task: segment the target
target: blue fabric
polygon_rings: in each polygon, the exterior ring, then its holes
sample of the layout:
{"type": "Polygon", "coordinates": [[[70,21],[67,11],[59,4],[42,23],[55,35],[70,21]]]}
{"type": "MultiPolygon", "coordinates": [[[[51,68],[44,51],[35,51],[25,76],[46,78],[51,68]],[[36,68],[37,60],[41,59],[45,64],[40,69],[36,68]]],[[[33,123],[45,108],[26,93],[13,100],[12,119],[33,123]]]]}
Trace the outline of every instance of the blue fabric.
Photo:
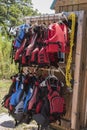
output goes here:
{"type": "Polygon", "coordinates": [[[10,100],[10,104],[14,106],[15,106],[19,103],[20,99],[19,99],[22,92],[22,89],[21,88],[19,89],[13,94],[12,95],[10,100]]]}
{"type": "Polygon", "coordinates": [[[28,102],[31,98],[33,93],[31,90],[31,85],[27,95],[26,94],[26,98],[25,98],[23,107],[25,112],[27,111],[28,103],[28,102]]]}
{"type": "Polygon", "coordinates": [[[20,99],[20,96],[23,91],[23,86],[22,88],[23,85],[24,77],[23,75],[21,81],[22,79],[21,83],[20,81],[17,80],[16,83],[16,92],[12,94],[10,101],[10,104],[15,106],[19,103],[20,99]],[[20,83],[20,84],[19,86],[19,81],[20,83]]]}
{"type": "Polygon", "coordinates": [[[20,26],[18,35],[15,43],[15,47],[18,48],[21,46],[21,41],[23,40],[25,33],[25,29],[30,27],[30,25],[24,24],[20,26]]]}
{"type": "Polygon", "coordinates": [[[19,81],[16,81],[16,91],[17,91],[19,86],[17,85],[19,85],[19,81]]]}

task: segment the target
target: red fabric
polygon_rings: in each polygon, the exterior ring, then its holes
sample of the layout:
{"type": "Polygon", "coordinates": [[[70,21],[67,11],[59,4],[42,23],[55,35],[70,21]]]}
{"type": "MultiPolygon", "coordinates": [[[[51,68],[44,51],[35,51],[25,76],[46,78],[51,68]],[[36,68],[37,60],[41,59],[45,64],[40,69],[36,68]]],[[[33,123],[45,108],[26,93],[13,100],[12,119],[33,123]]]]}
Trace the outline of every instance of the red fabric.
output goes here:
{"type": "Polygon", "coordinates": [[[16,82],[16,78],[12,78],[12,82],[16,82]]]}
{"type": "Polygon", "coordinates": [[[36,113],[40,113],[43,103],[42,101],[43,100],[39,101],[36,107],[36,113]]]}
{"type": "Polygon", "coordinates": [[[19,60],[19,57],[23,50],[24,50],[25,42],[26,44],[26,39],[25,39],[22,44],[20,48],[18,49],[17,50],[15,54],[15,61],[19,60]]]}
{"type": "Polygon", "coordinates": [[[26,62],[26,58],[24,54],[22,57],[22,65],[26,65],[27,63],[26,62]]]}
{"type": "Polygon", "coordinates": [[[38,91],[38,87],[35,88],[35,89],[32,97],[28,104],[28,110],[31,110],[33,106],[36,102],[36,96],[38,91]]]}
{"type": "Polygon", "coordinates": [[[26,52],[26,56],[30,56],[32,51],[34,48],[35,41],[37,37],[37,33],[36,35],[33,35],[30,43],[28,47],[27,48],[26,52]]]}
{"type": "Polygon", "coordinates": [[[29,78],[26,78],[24,81],[25,84],[28,84],[29,82],[29,78]]]}
{"type": "Polygon", "coordinates": [[[11,104],[9,107],[10,111],[14,110],[13,109],[13,106],[11,104]]]}
{"type": "Polygon", "coordinates": [[[50,62],[53,63],[57,63],[58,59],[58,57],[57,53],[48,53],[50,62]]]}
{"type": "Polygon", "coordinates": [[[65,24],[61,24],[56,23],[49,25],[48,37],[47,44],[48,44],[47,48],[47,52],[50,53],[59,52],[57,51],[65,52],[65,47],[67,43],[68,39],[68,29],[66,25],[65,24]],[[59,41],[59,45],[58,43],[59,41]]]}
{"type": "Polygon", "coordinates": [[[35,48],[32,53],[31,58],[31,62],[36,62],[37,59],[36,58],[37,54],[38,56],[39,48],[35,48]]]}
{"type": "Polygon", "coordinates": [[[9,108],[10,97],[8,98],[7,98],[4,104],[4,107],[9,108]]]}
{"type": "Polygon", "coordinates": [[[43,48],[39,51],[38,56],[38,63],[41,64],[49,64],[49,58],[47,53],[46,52],[46,48],[45,47],[41,47],[43,48]]]}
{"type": "Polygon", "coordinates": [[[64,103],[65,105],[64,100],[64,98],[59,96],[58,92],[54,91],[53,92],[52,94],[48,94],[48,98],[50,105],[50,114],[57,113],[63,113],[64,109],[64,103]]]}

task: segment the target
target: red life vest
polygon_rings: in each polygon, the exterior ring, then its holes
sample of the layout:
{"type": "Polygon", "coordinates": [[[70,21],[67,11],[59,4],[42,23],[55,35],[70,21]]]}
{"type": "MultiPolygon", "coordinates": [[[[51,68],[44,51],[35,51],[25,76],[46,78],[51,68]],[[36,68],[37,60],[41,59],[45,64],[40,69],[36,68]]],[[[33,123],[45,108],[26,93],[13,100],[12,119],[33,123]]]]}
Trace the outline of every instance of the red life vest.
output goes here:
{"type": "Polygon", "coordinates": [[[9,108],[10,98],[11,97],[7,98],[4,104],[5,109],[6,108],[9,108]]]}
{"type": "Polygon", "coordinates": [[[65,47],[68,40],[68,29],[66,25],[64,24],[52,23],[54,24],[49,25],[48,36],[47,45],[46,49],[48,53],[55,53],[56,52],[57,54],[58,51],[65,52],[65,47]]]}
{"type": "Polygon", "coordinates": [[[18,49],[17,50],[15,54],[15,61],[18,61],[19,59],[20,54],[23,52],[26,42],[26,39],[25,39],[22,44],[20,48],[18,49]]]}
{"type": "Polygon", "coordinates": [[[39,50],[38,46],[37,48],[34,49],[31,55],[31,63],[37,63],[38,56],[39,50]]]}
{"type": "Polygon", "coordinates": [[[41,47],[43,48],[39,51],[38,56],[38,64],[43,65],[49,65],[50,61],[49,63],[49,58],[47,53],[46,52],[46,48],[45,47],[41,47]]]}
{"type": "Polygon", "coordinates": [[[40,113],[41,109],[43,105],[43,102],[44,101],[40,100],[37,105],[36,108],[36,112],[37,114],[40,113]]]}
{"type": "Polygon", "coordinates": [[[64,98],[62,97],[60,97],[57,91],[53,91],[52,94],[48,94],[48,98],[50,106],[50,114],[57,113],[58,113],[62,114],[64,111],[64,103],[65,105],[64,98]]]}
{"type": "Polygon", "coordinates": [[[36,37],[37,39],[37,34],[36,34],[32,36],[31,42],[27,48],[26,52],[26,56],[30,56],[32,51],[33,51],[35,43],[36,37]]]}
{"type": "Polygon", "coordinates": [[[21,61],[22,59],[21,63],[22,61],[22,65],[27,65],[26,61],[26,57],[23,53],[21,61]]]}
{"type": "Polygon", "coordinates": [[[28,104],[28,110],[31,110],[33,106],[36,102],[37,93],[38,91],[38,87],[39,83],[36,83],[35,87],[33,91],[34,91],[32,96],[28,104]]]}

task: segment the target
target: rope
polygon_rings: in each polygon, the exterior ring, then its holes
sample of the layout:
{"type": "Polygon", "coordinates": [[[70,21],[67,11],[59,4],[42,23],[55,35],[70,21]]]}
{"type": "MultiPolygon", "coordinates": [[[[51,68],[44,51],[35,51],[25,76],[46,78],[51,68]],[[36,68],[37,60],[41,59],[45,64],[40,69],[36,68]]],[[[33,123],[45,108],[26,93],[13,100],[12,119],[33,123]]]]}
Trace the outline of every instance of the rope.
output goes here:
{"type": "Polygon", "coordinates": [[[70,51],[68,57],[67,63],[66,66],[66,78],[65,76],[66,81],[66,85],[71,88],[72,84],[71,85],[72,76],[71,71],[72,57],[73,49],[74,43],[75,29],[76,19],[76,15],[73,13],[71,13],[68,18],[68,19],[72,21],[71,29],[70,36],[70,51]]]}

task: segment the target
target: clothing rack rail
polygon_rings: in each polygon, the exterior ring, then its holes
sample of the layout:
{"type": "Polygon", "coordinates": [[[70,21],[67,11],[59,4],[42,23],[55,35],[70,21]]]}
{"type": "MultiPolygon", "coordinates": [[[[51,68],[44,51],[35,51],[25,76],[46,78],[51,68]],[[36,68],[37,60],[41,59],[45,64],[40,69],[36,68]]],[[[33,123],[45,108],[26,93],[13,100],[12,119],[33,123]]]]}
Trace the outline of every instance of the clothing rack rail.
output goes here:
{"type": "Polygon", "coordinates": [[[27,16],[23,18],[24,21],[28,23],[29,23],[32,22],[30,23],[35,22],[39,22],[37,21],[42,22],[49,21],[53,21],[53,22],[57,20],[67,20],[66,14],[67,15],[65,12],[61,12],[63,13],[53,14],[46,14],[38,16],[33,16],[27,17],[27,16]]]}

